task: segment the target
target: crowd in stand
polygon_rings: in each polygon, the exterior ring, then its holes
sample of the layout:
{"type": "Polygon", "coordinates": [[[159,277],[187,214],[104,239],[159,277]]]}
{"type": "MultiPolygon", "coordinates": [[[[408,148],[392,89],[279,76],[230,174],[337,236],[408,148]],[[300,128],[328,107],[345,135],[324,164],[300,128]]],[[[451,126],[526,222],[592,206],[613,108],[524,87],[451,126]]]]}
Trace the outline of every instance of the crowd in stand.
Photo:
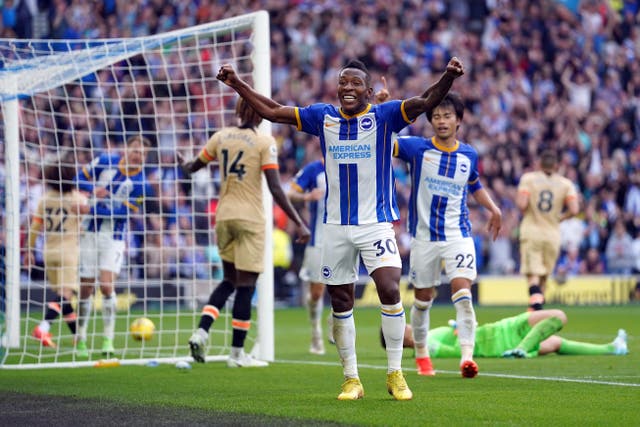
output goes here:
{"type": "MultiPolygon", "coordinates": [[[[334,103],[336,74],[349,57],[363,59],[372,73],[376,91],[385,76],[392,98],[402,99],[420,92],[437,79],[451,56],[458,56],[465,63],[466,75],[453,86],[465,99],[466,111],[458,137],[476,148],[481,156],[480,171],[485,184],[503,211],[503,229],[497,241],[492,243],[485,232],[486,213],[474,206],[470,214],[476,238],[479,272],[486,274],[516,274],[519,260],[517,240],[519,213],[513,204],[520,175],[534,167],[538,151],[550,147],[562,153],[560,172],[575,182],[581,196],[581,215],[563,223],[563,252],[557,270],[562,275],[601,273],[626,274],[640,271],[640,1],[618,0],[408,0],[392,2],[381,0],[243,0],[232,1],[196,0],[99,0],[2,0],[2,37],[84,38],[141,36],[217,20],[261,9],[269,10],[271,23],[272,96],[283,104],[304,106],[316,101],[334,103]]],[[[281,176],[286,182],[307,162],[319,157],[318,140],[287,126],[273,125],[274,136],[280,143],[281,176]]],[[[402,212],[406,212],[409,191],[406,168],[396,164],[398,198],[402,212]]],[[[430,124],[421,117],[405,132],[430,135],[430,124]]],[[[398,224],[398,240],[407,254],[409,241],[403,224],[398,224]]],[[[181,238],[168,235],[165,240],[181,238]]]]}

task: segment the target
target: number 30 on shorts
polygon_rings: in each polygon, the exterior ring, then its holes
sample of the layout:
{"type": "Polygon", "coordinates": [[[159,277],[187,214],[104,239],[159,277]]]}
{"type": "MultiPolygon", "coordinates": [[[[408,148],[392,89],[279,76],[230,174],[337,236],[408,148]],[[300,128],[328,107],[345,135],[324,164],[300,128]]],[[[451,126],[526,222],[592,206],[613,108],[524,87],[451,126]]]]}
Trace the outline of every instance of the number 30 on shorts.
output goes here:
{"type": "Polygon", "coordinates": [[[392,254],[397,254],[397,249],[395,241],[392,239],[387,239],[383,244],[383,240],[379,240],[373,243],[374,248],[376,248],[376,257],[379,257],[388,252],[392,254]]]}

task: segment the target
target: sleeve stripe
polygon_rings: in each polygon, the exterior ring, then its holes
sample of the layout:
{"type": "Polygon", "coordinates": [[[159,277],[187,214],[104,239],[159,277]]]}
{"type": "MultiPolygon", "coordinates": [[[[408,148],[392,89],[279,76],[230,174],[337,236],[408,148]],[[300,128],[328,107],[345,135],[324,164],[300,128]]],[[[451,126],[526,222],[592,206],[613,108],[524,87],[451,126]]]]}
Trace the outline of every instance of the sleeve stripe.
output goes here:
{"type": "Polygon", "coordinates": [[[262,166],[262,169],[263,171],[269,169],[278,169],[278,165],[276,164],[266,164],[262,166]]]}
{"type": "Polygon", "coordinates": [[[302,125],[299,111],[299,107],[294,107],[295,114],[297,125],[297,130],[302,130],[302,125]]]}
{"type": "Polygon", "coordinates": [[[205,147],[203,148],[200,153],[200,159],[204,161],[205,162],[209,162],[215,159],[215,157],[209,154],[205,147]]]}
{"type": "Polygon", "coordinates": [[[408,123],[413,123],[413,121],[409,119],[406,113],[405,106],[405,104],[406,100],[403,100],[401,104],[401,112],[404,120],[408,123]]]}
{"type": "Polygon", "coordinates": [[[291,184],[291,188],[300,193],[304,193],[304,189],[297,183],[296,182],[292,182],[291,184]]]}
{"type": "Polygon", "coordinates": [[[82,169],[83,174],[84,174],[87,179],[91,179],[91,176],[86,166],[85,165],[82,169]]]}
{"type": "Polygon", "coordinates": [[[124,201],[123,204],[128,207],[128,208],[134,212],[138,212],[139,208],[135,205],[127,201],[124,201]]]}

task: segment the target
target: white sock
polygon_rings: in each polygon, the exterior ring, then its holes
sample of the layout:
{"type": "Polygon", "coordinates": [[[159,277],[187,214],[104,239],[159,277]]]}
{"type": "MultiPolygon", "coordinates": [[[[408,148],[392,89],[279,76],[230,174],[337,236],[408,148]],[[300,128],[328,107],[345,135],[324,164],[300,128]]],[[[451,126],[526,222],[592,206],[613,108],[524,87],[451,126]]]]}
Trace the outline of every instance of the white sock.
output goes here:
{"type": "Polygon", "coordinates": [[[328,340],[332,343],[335,343],[333,328],[334,328],[334,320],[333,313],[331,310],[327,319],[328,336],[328,340]]]}
{"type": "Polygon", "coordinates": [[[393,305],[381,305],[381,320],[383,336],[385,338],[388,363],[388,373],[401,369],[404,333],[406,325],[406,320],[403,306],[401,302],[393,305]]]}
{"type": "Polygon", "coordinates": [[[356,350],[355,344],[356,340],[356,334],[353,309],[346,312],[334,313],[333,326],[333,331],[336,345],[343,367],[344,378],[359,378],[357,363],[356,350]]]}
{"type": "Polygon", "coordinates": [[[89,318],[91,314],[92,308],[92,298],[90,297],[86,299],[80,299],[78,303],[78,326],[77,333],[78,337],[82,340],[87,340],[87,329],[89,318]]]}
{"type": "Polygon", "coordinates": [[[321,298],[314,302],[310,297],[307,303],[312,330],[312,336],[315,338],[322,338],[322,332],[321,319],[323,308],[323,302],[321,298]]]}
{"type": "Polygon", "coordinates": [[[47,320],[42,320],[39,324],[39,329],[44,333],[45,333],[49,332],[50,328],[50,322],[47,320]]]}
{"type": "Polygon", "coordinates": [[[430,357],[427,341],[427,337],[430,324],[430,309],[434,300],[426,301],[415,299],[414,303],[411,309],[411,320],[412,332],[414,341],[415,355],[416,358],[430,357]]]}
{"type": "Polygon", "coordinates": [[[104,331],[104,337],[113,340],[114,338],[115,321],[116,313],[116,295],[114,291],[109,297],[103,298],[102,310],[104,331]]]}
{"type": "Polygon", "coordinates": [[[231,347],[231,357],[235,359],[236,359],[240,358],[243,352],[243,348],[241,347],[231,347]]]}
{"type": "Polygon", "coordinates": [[[466,289],[462,289],[451,296],[456,312],[456,316],[458,336],[461,349],[461,362],[468,360],[472,360],[475,342],[476,318],[472,302],[472,298],[470,290],[466,289]]]}

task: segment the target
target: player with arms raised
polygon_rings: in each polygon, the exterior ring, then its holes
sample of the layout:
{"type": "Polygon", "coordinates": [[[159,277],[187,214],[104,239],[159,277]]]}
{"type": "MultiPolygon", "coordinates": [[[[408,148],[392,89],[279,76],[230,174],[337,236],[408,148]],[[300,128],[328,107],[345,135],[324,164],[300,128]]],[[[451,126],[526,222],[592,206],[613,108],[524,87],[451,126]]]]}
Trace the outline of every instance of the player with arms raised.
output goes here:
{"type": "Polygon", "coordinates": [[[529,310],[542,310],[544,302],[544,294],[547,277],[553,272],[560,252],[560,222],[576,215],[579,210],[579,204],[575,187],[571,181],[557,173],[558,158],[554,151],[547,149],[542,152],[540,158],[540,170],[528,172],[522,175],[518,188],[516,203],[523,215],[520,226],[520,239],[521,273],[526,276],[529,289],[529,310]]]}
{"type": "Polygon", "coordinates": [[[378,105],[370,104],[373,93],[370,75],[363,62],[352,60],[338,72],[337,93],[340,106],[322,103],[314,104],[304,108],[285,106],[258,93],[239,77],[231,65],[222,65],[217,78],[232,88],[251,104],[260,116],[271,121],[295,126],[300,130],[319,137],[324,159],[327,182],[324,239],[322,254],[322,276],[329,289],[334,320],[333,334],[342,364],[345,379],[338,400],[354,400],[363,397],[364,391],[359,378],[356,353],[353,310],[355,298],[354,290],[360,255],[375,284],[381,303],[382,328],[387,342],[387,390],[396,400],[409,400],[413,396],[401,371],[402,343],[406,321],[399,290],[401,260],[397,248],[392,222],[399,220],[399,210],[395,199],[392,153],[395,135],[423,113],[439,104],[457,77],[463,74],[462,63],[453,57],[441,78],[423,94],[403,101],[395,100],[378,105]]]}
{"type": "Polygon", "coordinates": [[[44,170],[45,183],[48,189],[40,200],[29,231],[27,265],[34,266],[34,252],[38,236],[44,235],[44,264],[49,285],[57,294],[56,298],[48,303],[44,319],[34,328],[32,335],[41,341],[44,346],[57,347],[50,332],[50,322],[62,315],[72,333],[76,335],[76,314],[72,305],[72,301],[78,290],[78,269],[80,225],[82,215],[89,212],[88,199],[77,190],[73,181],[77,172],[73,164],[62,164],[47,165],[44,170]]]}
{"type": "Polygon", "coordinates": [[[282,189],[279,174],[276,142],[272,136],[257,132],[257,127],[263,119],[243,100],[239,99],[236,105],[236,113],[240,125],[225,128],[213,134],[198,156],[183,165],[184,172],[191,174],[214,160],[218,160],[221,173],[221,184],[219,201],[216,213],[216,233],[220,256],[223,262],[223,279],[211,294],[208,303],[203,307],[198,329],[194,332],[189,341],[191,354],[195,361],[204,363],[210,328],[231,295],[235,290],[235,296],[232,311],[232,341],[231,354],[227,363],[229,367],[267,367],[267,362],[255,359],[244,351],[244,343],[251,324],[251,300],[254,293],[258,276],[264,270],[265,230],[265,217],[262,194],[262,173],[265,177],[269,190],[275,201],[296,225],[299,243],[307,243],[310,233],[282,189]]]}

